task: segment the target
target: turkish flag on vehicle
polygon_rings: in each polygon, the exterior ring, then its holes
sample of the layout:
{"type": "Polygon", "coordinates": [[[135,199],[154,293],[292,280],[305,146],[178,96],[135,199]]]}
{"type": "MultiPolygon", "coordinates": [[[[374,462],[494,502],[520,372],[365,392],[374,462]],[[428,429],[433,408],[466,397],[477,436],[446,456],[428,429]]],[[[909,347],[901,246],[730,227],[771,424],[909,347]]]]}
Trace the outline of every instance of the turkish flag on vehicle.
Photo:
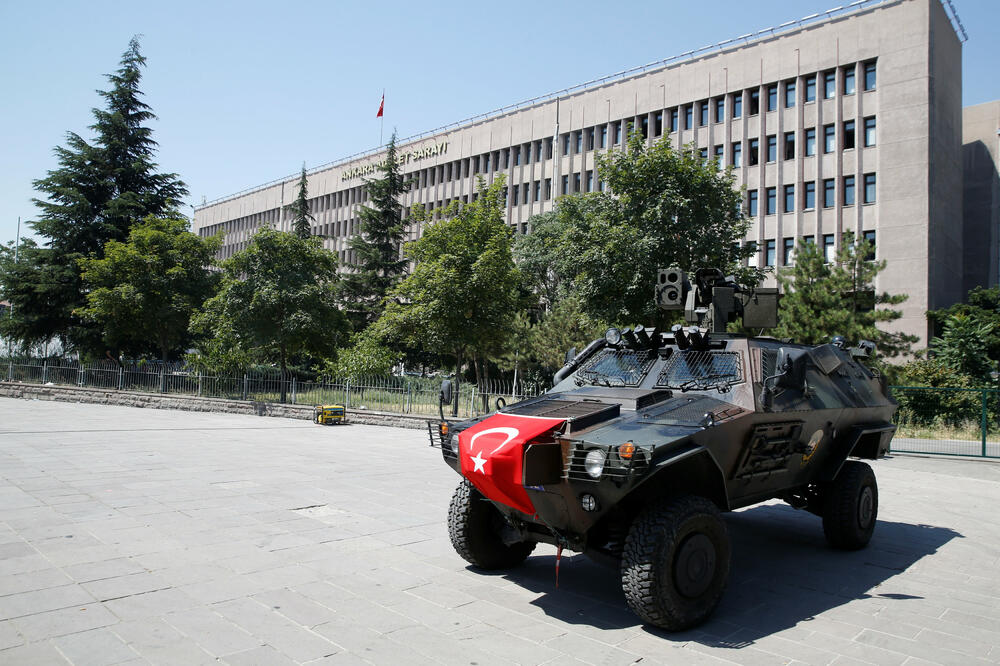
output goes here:
{"type": "Polygon", "coordinates": [[[535,509],[522,484],[524,444],[545,433],[549,433],[564,423],[565,419],[535,417],[498,413],[459,433],[460,462],[462,474],[487,498],[518,510],[529,515],[534,515],[535,509]]]}

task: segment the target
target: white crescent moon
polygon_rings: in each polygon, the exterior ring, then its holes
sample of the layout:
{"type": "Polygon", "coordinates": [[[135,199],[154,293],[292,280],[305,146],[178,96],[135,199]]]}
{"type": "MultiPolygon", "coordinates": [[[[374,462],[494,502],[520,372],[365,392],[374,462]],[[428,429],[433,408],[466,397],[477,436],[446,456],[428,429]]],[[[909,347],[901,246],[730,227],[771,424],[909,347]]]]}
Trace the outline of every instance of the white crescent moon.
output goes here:
{"type": "Polygon", "coordinates": [[[475,442],[480,436],[493,433],[501,433],[506,435],[506,439],[489,454],[491,456],[505,446],[520,434],[518,429],[511,427],[495,427],[478,432],[471,437],[469,445],[470,453],[475,442]]]}

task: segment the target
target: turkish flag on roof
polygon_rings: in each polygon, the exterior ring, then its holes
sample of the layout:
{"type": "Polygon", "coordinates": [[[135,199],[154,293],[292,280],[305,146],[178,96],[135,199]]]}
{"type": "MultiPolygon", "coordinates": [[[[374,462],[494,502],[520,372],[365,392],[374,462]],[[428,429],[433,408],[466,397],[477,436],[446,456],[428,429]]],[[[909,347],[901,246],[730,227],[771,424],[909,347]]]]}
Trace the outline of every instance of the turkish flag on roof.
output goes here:
{"type": "Polygon", "coordinates": [[[383,93],[379,108],[376,117],[381,117],[383,116],[384,106],[384,93],[383,93]]]}
{"type": "Polygon", "coordinates": [[[499,413],[459,433],[460,462],[462,474],[487,498],[518,510],[529,515],[534,515],[535,509],[522,484],[524,444],[543,434],[549,433],[563,424],[566,419],[537,417],[499,413]]]}

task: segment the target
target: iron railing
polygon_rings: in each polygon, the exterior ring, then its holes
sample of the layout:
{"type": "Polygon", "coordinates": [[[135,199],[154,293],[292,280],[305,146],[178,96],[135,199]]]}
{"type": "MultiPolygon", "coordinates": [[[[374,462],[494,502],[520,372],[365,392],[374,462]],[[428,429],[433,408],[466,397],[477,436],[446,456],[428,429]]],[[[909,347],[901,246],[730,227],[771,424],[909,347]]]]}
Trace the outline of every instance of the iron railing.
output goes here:
{"type": "Polygon", "coordinates": [[[893,386],[891,390],[900,407],[893,419],[898,427],[890,448],[893,452],[928,453],[943,455],[1000,458],[1000,389],[935,387],[893,386]]]}

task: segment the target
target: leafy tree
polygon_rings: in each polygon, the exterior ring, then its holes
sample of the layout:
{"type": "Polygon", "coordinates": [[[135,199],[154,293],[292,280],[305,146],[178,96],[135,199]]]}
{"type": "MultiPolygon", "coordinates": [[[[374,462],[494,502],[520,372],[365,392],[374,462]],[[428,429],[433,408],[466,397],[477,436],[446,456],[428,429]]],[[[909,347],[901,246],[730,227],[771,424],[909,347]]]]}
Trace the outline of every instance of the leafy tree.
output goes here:
{"type": "Polygon", "coordinates": [[[951,317],[955,315],[961,315],[968,318],[968,325],[973,326],[986,325],[986,330],[983,338],[988,356],[995,364],[1000,360],[1000,287],[993,287],[987,288],[977,287],[969,291],[965,303],[957,303],[945,308],[928,312],[927,317],[935,324],[939,332],[943,332],[943,324],[951,317]]]}
{"type": "Polygon", "coordinates": [[[563,285],[563,277],[571,271],[567,258],[561,251],[562,236],[571,224],[571,219],[580,219],[584,211],[594,199],[586,197],[565,197],[554,210],[531,217],[531,232],[515,237],[512,249],[516,264],[545,307],[550,307],[559,299],[563,285]]]}
{"type": "Polygon", "coordinates": [[[505,201],[503,176],[498,176],[489,188],[480,178],[478,199],[457,209],[449,209],[446,218],[427,226],[422,237],[406,245],[406,255],[416,263],[413,272],[390,292],[391,299],[376,326],[383,339],[397,341],[427,350],[454,356],[459,374],[466,359],[475,361],[477,382],[484,382],[481,362],[497,353],[509,336],[514,318],[520,306],[518,287],[522,276],[512,260],[510,230],[504,221],[505,201]]]}
{"type": "Polygon", "coordinates": [[[319,372],[322,376],[334,378],[346,378],[355,379],[366,377],[388,375],[399,360],[400,354],[394,351],[385,345],[373,334],[368,332],[361,332],[353,337],[351,346],[339,352],[335,361],[327,361],[320,367],[319,372]]]}
{"type": "Polygon", "coordinates": [[[674,150],[666,137],[648,147],[641,135],[633,132],[624,150],[610,152],[598,158],[599,173],[612,192],[561,198],[557,205],[556,216],[563,223],[554,254],[562,259],[553,265],[561,281],[579,296],[582,309],[594,318],[614,322],[659,322],[663,317],[652,300],[658,269],[674,265],[689,271],[702,266],[718,266],[754,284],[758,279],[755,271],[740,268],[741,261],[752,251],[740,245],[751,224],[743,212],[740,192],[734,189],[732,174],[719,172],[713,163],[703,161],[693,149],[674,150]]]}
{"type": "Polygon", "coordinates": [[[988,356],[988,336],[996,333],[990,323],[977,320],[973,315],[958,312],[949,316],[943,320],[943,334],[931,340],[935,358],[945,366],[960,374],[971,378],[980,385],[984,385],[990,381],[995,364],[988,356]]]}
{"type": "Polygon", "coordinates": [[[82,279],[87,291],[87,304],[79,314],[98,325],[108,346],[113,349],[143,350],[151,347],[159,350],[162,361],[166,364],[170,352],[179,348],[187,341],[190,317],[213,293],[218,281],[217,274],[209,270],[215,254],[221,246],[221,236],[205,239],[190,232],[187,219],[162,219],[150,217],[131,229],[127,242],[110,241],[105,245],[103,258],[81,259],[82,279]]]}
{"type": "Polygon", "coordinates": [[[407,261],[401,257],[400,252],[406,230],[402,217],[402,207],[398,198],[410,189],[409,181],[403,178],[397,159],[396,136],[394,132],[387,147],[386,159],[377,167],[382,177],[365,182],[370,204],[361,206],[359,234],[350,239],[349,246],[354,252],[357,261],[348,265],[352,272],[344,275],[343,288],[347,308],[356,327],[360,328],[377,319],[383,308],[382,300],[400,280],[407,267],[407,261]]]}
{"type": "Polygon", "coordinates": [[[863,338],[875,342],[881,354],[891,357],[908,351],[917,338],[900,332],[888,332],[876,326],[900,319],[901,311],[890,308],[905,301],[907,296],[875,292],[875,277],[884,269],[886,262],[868,260],[872,253],[871,245],[866,241],[856,244],[852,234],[847,233],[833,263],[827,264],[820,248],[813,243],[801,241],[796,249],[794,267],[777,273],[783,294],[779,310],[779,324],[772,334],[777,337],[788,337],[798,343],[813,344],[829,342],[832,337],[840,335],[853,344],[863,338]]]}
{"type": "Polygon", "coordinates": [[[314,216],[310,213],[308,202],[308,186],[305,165],[303,164],[301,175],[298,186],[298,193],[295,201],[286,207],[293,215],[292,226],[292,231],[300,238],[304,239],[311,236],[311,223],[315,220],[314,216]]]}
{"type": "Polygon", "coordinates": [[[978,423],[981,415],[981,393],[973,391],[941,391],[934,388],[974,388],[981,386],[981,382],[947,365],[938,358],[914,360],[902,367],[897,378],[900,385],[919,388],[894,391],[893,395],[899,403],[899,425],[924,425],[936,423],[946,425],[959,426],[969,423],[978,423]]]}
{"type": "MultiPolygon", "coordinates": [[[[224,262],[221,287],[218,293],[207,302],[204,311],[191,322],[194,331],[226,340],[231,346],[223,347],[208,345],[202,352],[220,354],[222,364],[244,355],[259,361],[278,363],[284,379],[290,360],[302,356],[321,358],[334,356],[338,343],[347,339],[348,323],[336,304],[337,280],[337,261],[335,255],[323,248],[319,238],[300,238],[294,234],[263,228],[254,235],[249,246],[224,262]]],[[[286,400],[285,383],[282,381],[281,400],[286,400]]]]}
{"type": "Polygon", "coordinates": [[[602,337],[608,326],[605,322],[596,320],[584,313],[582,305],[576,296],[569,296],[558,301],[550,311],[543,316],[540,322],[530,330],[530,354],[544,368],[550,372],[557,370],[564,364],[566,351],[573,347],[579,351],[593,340],[602,337]]]}
{"type": "Polygon", "coordinates": [[[176,216],[177,203],[188,191],[174,173],[159,173],[153,159],[157,144],[152,138],[152,130],[143,125],[156,117],[142,100],[139,84],[145,61],[136,38],[132,38],[116,73],[108,75],[112,89],[98,92],[106,101],[106,109],[93,109],[95,123],[89,127],[96,134],[92,144],[74,132],[67,133],[66,146],[54,148],[59,167],[33,183],[43,197],[34,200],[42,215],[31,224],[44,245],[23,242],[18,267],[4,261],[0,282],[4,296],[16,305],[13,318],[4,325],[6,334],[26,344],[58,336],[71,346],[96,349],[100,344],[100,333],[77,314],[86,303],[78,263],[81,258],[102,256],[104,244],[110,240],[125,241],[131,227],[149,215],[157,217],[176,216]]]}

